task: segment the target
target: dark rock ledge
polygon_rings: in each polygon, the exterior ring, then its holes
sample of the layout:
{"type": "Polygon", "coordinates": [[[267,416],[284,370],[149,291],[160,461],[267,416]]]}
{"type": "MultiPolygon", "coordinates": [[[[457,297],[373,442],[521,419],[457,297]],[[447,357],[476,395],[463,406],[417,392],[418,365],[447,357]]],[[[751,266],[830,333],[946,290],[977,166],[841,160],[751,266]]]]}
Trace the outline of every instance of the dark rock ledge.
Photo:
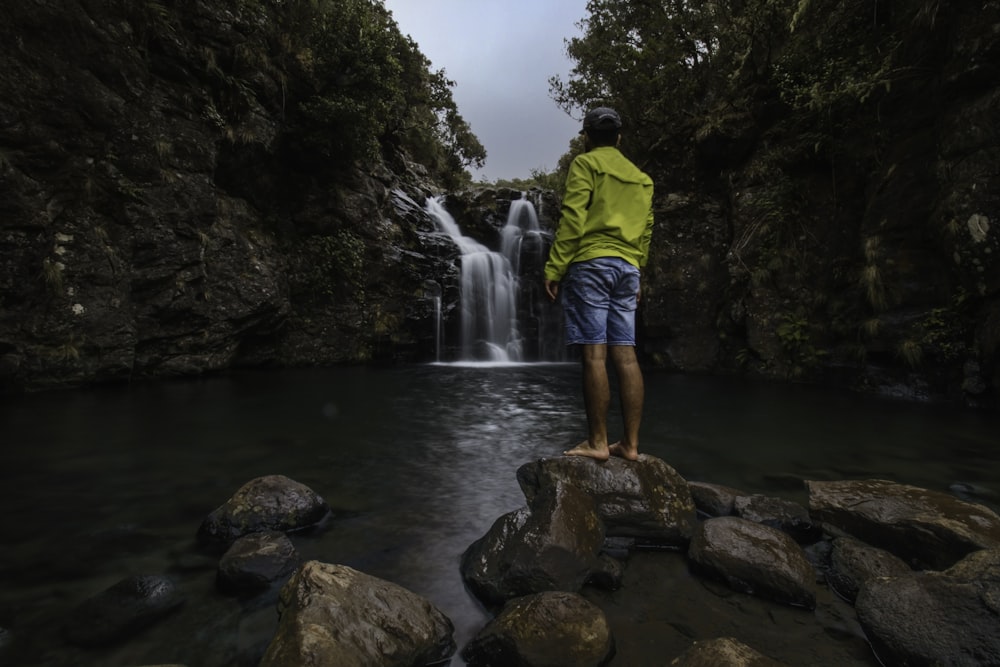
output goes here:
{"type": "MultiPolygon", "coordinates": [[[[627,591],[630,567],[640,568],[639,588],[654,584],[680,557],[708,597],[744,596],[810,615],[820,593],[831,590],[846,600],[878,661],[886,665],[1000,665],[1000,516],[986,508],[945,494],[882,480],[805,482],[809,506],[702,482],[688,482],[662,460],[644,455],[636,462],[563,457],[526,463],[516,472],[527,505],[502,517],[463,553],[460,569],[469,590],[495,615],[461,651],[467,665],[562,665],[580,667],[627,663],[615,635],[636,631],[612,621],[613,606],[594,602],[596,590],[611,595],[627,591]]],[[[279,475],[250,481],[206,519],[198,535],[207,544],[227,549],[218,564],[219,591],[245,599],[278,588],[279,627],[262,651],[261,667],[383,665],[448,665],[456,649],[453,623],[429,601],[399,586],[345,566],[300,559],[284,533],[315,529],[330,519],[327,503],[307,487],[279,475]]],[[[121,641],[183,607],[184,598],[165,576],[132,576],[86,601],[67,620],[65,637],[83,647],[121,641]]],[[[688,629],[686,645],[656,664],[771,667],[788,663],[767,643],[733,636],[734,625],[720,622],[716,638],[688,629]]],[[[742,623],[768,624],[772,611],[744,617],[742,623]]]]}

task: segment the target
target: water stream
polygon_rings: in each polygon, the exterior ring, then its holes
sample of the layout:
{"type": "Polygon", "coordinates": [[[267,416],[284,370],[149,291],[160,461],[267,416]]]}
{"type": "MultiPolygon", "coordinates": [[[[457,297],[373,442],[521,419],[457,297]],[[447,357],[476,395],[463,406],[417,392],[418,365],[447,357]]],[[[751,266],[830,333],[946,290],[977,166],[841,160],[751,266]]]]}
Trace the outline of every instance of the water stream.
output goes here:
{"type": "MultiPolygon", "coordinates": [[[[500,516],[525,504],[514,474],[524,462],[557,454],[585,430],[576,364],[521,364],[497,367],[443,365],[231,373],[226,376],[7,398],[0,406],[0,519],[4,528],[0,559],[0,662],[7,667],[178,663],[202,667],[254,666],[277,623],[273,599],[241,602],[215,592],[215,560],[200,554],[193,538],[202,519],[248,480],[264,474],[284,474],[312,487],[335,508],[335,517],[323,533],[293,538],[303,557],[344,564],[397,583],[427,597],[454,621],[460,648],[480,629],[489,616],[463,587],[458,566],[461,552],[500,516]],[[92,652],[65,644],[59,626],[70,609],[128,574],[169,574],[189,599],[182,609],[128,643],[92,652]]],[[[945,491],[952,489],[997,508],[1000,480],[997,416],[929,406],[900,404],[815,388],[649,373],[642,449],[667,461],[688,479],[710,481],[805,502],[802,479],[883,478],[945,491]]],[[[626,567],[626,589],[616,594],[586,593],[603,605],[614,625],[619,653],[612,666],[663,665],[693,640],[729,633],[791,665],[876,666],[846,604],[826,596],[815,612],[793,610],[729,592],[691,577],[680,554],[636,554],[626,567]]]]}

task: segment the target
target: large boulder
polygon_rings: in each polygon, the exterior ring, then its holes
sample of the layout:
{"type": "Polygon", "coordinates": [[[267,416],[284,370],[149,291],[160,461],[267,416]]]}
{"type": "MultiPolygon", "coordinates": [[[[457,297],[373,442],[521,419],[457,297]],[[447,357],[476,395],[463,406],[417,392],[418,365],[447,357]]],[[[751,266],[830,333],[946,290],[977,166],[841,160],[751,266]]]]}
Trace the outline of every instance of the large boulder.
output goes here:
{"type": "Polygon", "coordinates": [[[65,633],[67,640],[76,645],[89,647],[105,645],[125,639],[155,623],[182,605],[185,599],[171,579],[158,575],[142,575],[127,577],[100,593],[84,601],[71,612],[65,623],[65,633]]]}
{"type": "Polygon", "coordinates": [[[975,552],[945,572],[927,572],[869,579],[855,600],[858,618],[882,664],[951,667],[1000,664],[1000,549],[975,552]]]}
{"type": "Polygon", "coordinates": [[[282,590],[279,602],[279,626],[260,663],[260,667],[367,667],[374,664],[383,667],[411,667],[444,661],[455,652],[452,621],[426,599],[395,584],[365,574],[346,566],[309,561],[299,568],[282,590]]]}
{"type": "Polygon", "coordinates": [[[815,570],[806,558],[800,546],[789,536],[780,530],[736,517],[718,517],[703,521],[691,542],[688,557],[696,568],[727,583],[734,590],[763,597],[777,602],[810,608],[815,608],[815,570]]]}
{"type": "Polygon", "coordinates": [[[659,458],[642,454],[635,462],[618,457],[599,463],[585,457],[563,457],[539,460],[522,465],[517,472],[517,479],[530,505],[543,490],[561,482],[581,489],[593,498],[607,535],[643,538],[674,546],[687,546],[697,521],[696,510],[687,483],[673,468],[659,458]]]}
{"type": "Polygon", "coordinates": [[[206,517],[198,531],[198,539],[204,543],[228,546],[239,537],[257,532],[272,531],[296,531],[314,527],[329,515],[330,510],[326,501],[307,486],[281,475],[269,475],[254,479],[242,486],[232,497],[206,517]]]}
{"type": "Polygon", "coordinates": [[[614,653],[614,643],[612,633],[604,614],[599,608],[578,594],[563,592],[545,592],[510,600],[497,616],[463,648],[462,656],[471,667],[483,666],[516,665],[522,667],[554,667],[568,665],[575,667],[597,667],[606,663],[614,653]]]}
{"type": "Polygon", "coordinates": [[[578,592],[592,574],[603,570],[598,558],[604,539],[604,531],[592,499],[583,491],[567,484],[560,483],[545,489],[535,497],[533,505],[501,516],[484,536],[469,546],[463,555],[461,563],[462,576],[470,590],[485,603],[501,603],[511,598],[546,591],[578,592]]]}
{"type": "Polygon", "coordinates": [[[807,481],[810,514],[816,519],[831,525],[867,543],[895,554],[915,568],[945,569],[975,550],[1000,547],[1000,516],[985,506],[963,501],[948,494],[883,480],[857,481],[807,481]]]}
{"type": "Polygon", "coordinates": [[[736,639],[729,636],[710,640],[697,641],[684,653],[670,662],[670,667],[781,667],[782,663],[775,661],[736,639]]]}

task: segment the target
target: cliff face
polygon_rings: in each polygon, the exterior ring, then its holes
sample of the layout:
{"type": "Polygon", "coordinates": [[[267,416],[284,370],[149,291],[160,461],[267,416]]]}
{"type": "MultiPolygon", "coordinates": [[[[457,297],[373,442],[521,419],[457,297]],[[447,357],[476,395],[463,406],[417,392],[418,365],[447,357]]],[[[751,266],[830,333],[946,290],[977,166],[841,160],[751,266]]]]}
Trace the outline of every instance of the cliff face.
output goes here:
{"type": "Polygon", "coordinates": [[[907,16],[903,3],[886,19],[901,40],[902,64],[885,83],[886,96],[875,108],[849,109],[851,131],[810,132],[800,117],[763,91],[756,107],[728,118],[728,124],[696,137],[688,154],[674,153],[651,167],[679,193],[660,198],[656,244],[647,284],[651,293],[644,312],[647,349],[663,367],[690,370],[731,370],[784,379],[826,382],[908,399],[944,399],[996,407],[1000,382],[1000,194],[1000,136],[995,119],[1000,117],[1000,7],[991,2],[978,13],[944,8],[935,16],[907,16]]]}
{"type": "Polygon", "coordinates": [[[288,141],[283,120],[296,100],[293,55],[283,51],[279,22],[258,3],[191,2],[169,13],[158,3],[71,0],[64,3],[5,3],[0,15],[0,378],[8,391],[155,376],[201,373],[242,364],[303,364],[415,357],[433,334],[420,292],[421,276],[448,272],[454,251],[420,235],[434,228],[425,214],[392,192],[404,187],[418,199],[432,188],[400,155],[392,168],[373,163],[368,170],[308,162],[288,141]]]}
{"type": "MultiPolygon", "coordinates": [[[[394,149],[360,167],[316,159],[289,135],[287,121],[299,98],[299,56],[283,23],[295,3],[184,1],[167,13],[159,2],[69,1],[4,3],[0,12],[0,390],[9,392],[147,377],[196,374],[243,365],[297,365],[433,359],[436,350],[433,294],[443,294],[445,318],[457,311],[457,251],[422,209],[424,197],[439,190],[424,170],[394,149]]],[[[995,407],[1000,385],[1000,159],[997,12],[993,5],[978,16],[956,13],[940,18],[925,43],[937,65],[900,85],[880,112],[878,136],[845,137],[835,151],[803,151],[794,124],[765,108],[693,140],[690,156],[667,155],[647,168],[657,180],[657,222],[641,310],[641,348],[653,366],[692,372],[743,372],[772,378],[829,382],[906,398],[944,398],[995,407]]],[[[466,233],[489,245],[517,192],[449,193],[448,206],[466,233]]],[[[535,192],[543,228],[555,225],[558,203],[535,192]]]]}

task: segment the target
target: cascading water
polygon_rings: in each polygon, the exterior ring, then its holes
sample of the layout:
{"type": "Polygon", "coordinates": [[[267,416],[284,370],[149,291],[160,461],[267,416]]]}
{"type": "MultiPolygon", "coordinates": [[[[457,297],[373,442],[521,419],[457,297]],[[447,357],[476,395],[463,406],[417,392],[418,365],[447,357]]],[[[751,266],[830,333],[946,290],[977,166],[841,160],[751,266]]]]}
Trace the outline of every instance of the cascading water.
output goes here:
{"type": "Polygon", "coordinates": [[[436,222],[439,229],[450,237],[459,248],[461,255],[460,288],[459,361],[519,362],[524,361],[563,361],[559,308],[547,302],[541,289],[541,269],[547,254],[547,236],[540,228],[533,204],[523,197],[511,203],[506,223],[500,234],[500,252],[495,252],[463,234],[439,198],[427,199],[426,209],[436,222]]]}
{"type": "Polygon", "coordinates": [[[427,212],[435,219],[440,229],[451,237],[461,251],[461,284],[460,289],[461,329],[460,352],[462,360],[482,360],[502,362],[521,360],[521,348],[517,329],[516,278],[509,261],[504,255],[494,252],[471,238],[462,235],[457,224],[438,198],[428,198],[427,212]]]}

